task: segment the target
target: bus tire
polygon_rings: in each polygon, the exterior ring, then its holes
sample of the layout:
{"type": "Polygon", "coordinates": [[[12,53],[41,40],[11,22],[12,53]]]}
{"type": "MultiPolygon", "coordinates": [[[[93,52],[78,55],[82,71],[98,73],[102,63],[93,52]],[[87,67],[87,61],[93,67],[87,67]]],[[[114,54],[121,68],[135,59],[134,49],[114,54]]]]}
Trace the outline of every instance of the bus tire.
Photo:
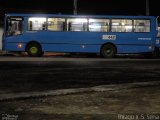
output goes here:
{"type": "Polygon", "coordinates": [[[152,59],[153,58],[153,54],[151,53],[144,53],[143,55],[145,59],[152,59]]]}
{"type": "Polygon", "coordinates": [[[156,47],[152,54],[153,54],[153,58],[159,58],[160,54],[160,51],[158,47],[156,47]]]}
{"type": "Polygon", "coordinates": [[[110,44],[105,44],[107,45],[103,45],[101,49],[101,52],[100,53],[103,58],[114,58],[116,54],[116,49],[114,45],[110,44]]]}
{"type": "Polygon", "coordinates": [[[159,58],[160,57],[160,53],[159,48],[156,47],[154,51],[150,53],[146,53],[145,52],[144,57],[148,59],[155,58],[159,58]]]}
{"type": "Polygon", "coordinates": [[[41,57],[43,54],[42,50],[40,45],[36,43],[30,43],[27,47],[26,51],[30,57],[41,57]]]}

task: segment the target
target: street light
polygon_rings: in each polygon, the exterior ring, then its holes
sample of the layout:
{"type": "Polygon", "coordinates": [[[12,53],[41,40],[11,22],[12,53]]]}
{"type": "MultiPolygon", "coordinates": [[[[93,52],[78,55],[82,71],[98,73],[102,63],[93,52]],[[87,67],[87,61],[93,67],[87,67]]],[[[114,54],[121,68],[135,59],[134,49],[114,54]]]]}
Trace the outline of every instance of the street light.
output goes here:
{"type": "Polygon", "coordinates": [[[74,15],[77,15],[78,11],[77,10],[77,6],[78,0],[74,0],[73,7],[74,5],[74,15]]]}
{"type": "Polygon", "coordinates": [[[149,16],[150,14],[149,4],[149,0],[146,0],[146,16],[149,16]]]}

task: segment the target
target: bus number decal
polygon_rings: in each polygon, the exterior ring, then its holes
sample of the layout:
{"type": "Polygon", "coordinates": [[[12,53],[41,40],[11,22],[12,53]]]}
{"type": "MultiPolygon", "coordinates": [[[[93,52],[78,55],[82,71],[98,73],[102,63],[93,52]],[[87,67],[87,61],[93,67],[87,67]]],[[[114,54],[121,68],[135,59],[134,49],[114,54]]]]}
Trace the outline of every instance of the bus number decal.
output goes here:
{"type": "Polygon", "coordinates": [[[116,35],[103,35],[102,38],[104,40],[116,40],[116,35]]]}

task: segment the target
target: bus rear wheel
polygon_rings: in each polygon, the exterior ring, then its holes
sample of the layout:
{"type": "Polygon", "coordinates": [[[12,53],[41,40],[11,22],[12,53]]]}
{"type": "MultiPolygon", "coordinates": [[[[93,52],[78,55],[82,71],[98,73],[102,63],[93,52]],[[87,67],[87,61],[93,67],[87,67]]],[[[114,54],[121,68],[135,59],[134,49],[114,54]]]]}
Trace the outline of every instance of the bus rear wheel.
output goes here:
{"type": "Polygon", "coordinates": [[[159,48],[156,47],[154,51],[150,53],[147,53],[143,54],[144,57],[149,59],[154,58],[159,58],[160,56],[160,52],[159,48]]]}
{"type": "Polygon", "coordinates": [[[114,46],[110,44],[105,44],[107,45],[102,46],[101,51],[101,56],[105,58],[114,58],[116,54],[116,50],[115,46],[114,46]]]}
{"type": "Polygon", "coordinates": [[[27,46],[27,50],[26,50],[29,56],[32,57],[41,57],[43,54],[42,50],[40,45],[36,43],[31,43],[27,46]]]}
{"type": "Polygon", "coordinates": [[[159,58],[160,56],[160,51],[158,47],[156,47],[152,54],[153,54],[153,58],[159,58]]]}

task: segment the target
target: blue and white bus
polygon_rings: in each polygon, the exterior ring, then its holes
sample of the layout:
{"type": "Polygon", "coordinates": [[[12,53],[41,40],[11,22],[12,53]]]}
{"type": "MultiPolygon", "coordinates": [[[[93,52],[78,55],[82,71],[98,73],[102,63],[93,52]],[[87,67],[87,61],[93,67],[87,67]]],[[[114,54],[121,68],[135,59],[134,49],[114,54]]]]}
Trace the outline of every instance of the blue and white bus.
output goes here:
{"type": "Polygon", "coordinates": [[[100,53],[103,57],[107,58],[111,58],[118,54],[124,54],[147,53],[152,53],[155,49],[156,45],[157,25],[156,21],[156,17],[150,16],[110,16],[74,15],[64,15],[42,14],[5,14],[5,29],[3,37],[3,50],[8,51],[18,51],[27,52],[29,56],[35,57],[42,56],[44,52],[52,52],[75,53],[100,53]]]}

